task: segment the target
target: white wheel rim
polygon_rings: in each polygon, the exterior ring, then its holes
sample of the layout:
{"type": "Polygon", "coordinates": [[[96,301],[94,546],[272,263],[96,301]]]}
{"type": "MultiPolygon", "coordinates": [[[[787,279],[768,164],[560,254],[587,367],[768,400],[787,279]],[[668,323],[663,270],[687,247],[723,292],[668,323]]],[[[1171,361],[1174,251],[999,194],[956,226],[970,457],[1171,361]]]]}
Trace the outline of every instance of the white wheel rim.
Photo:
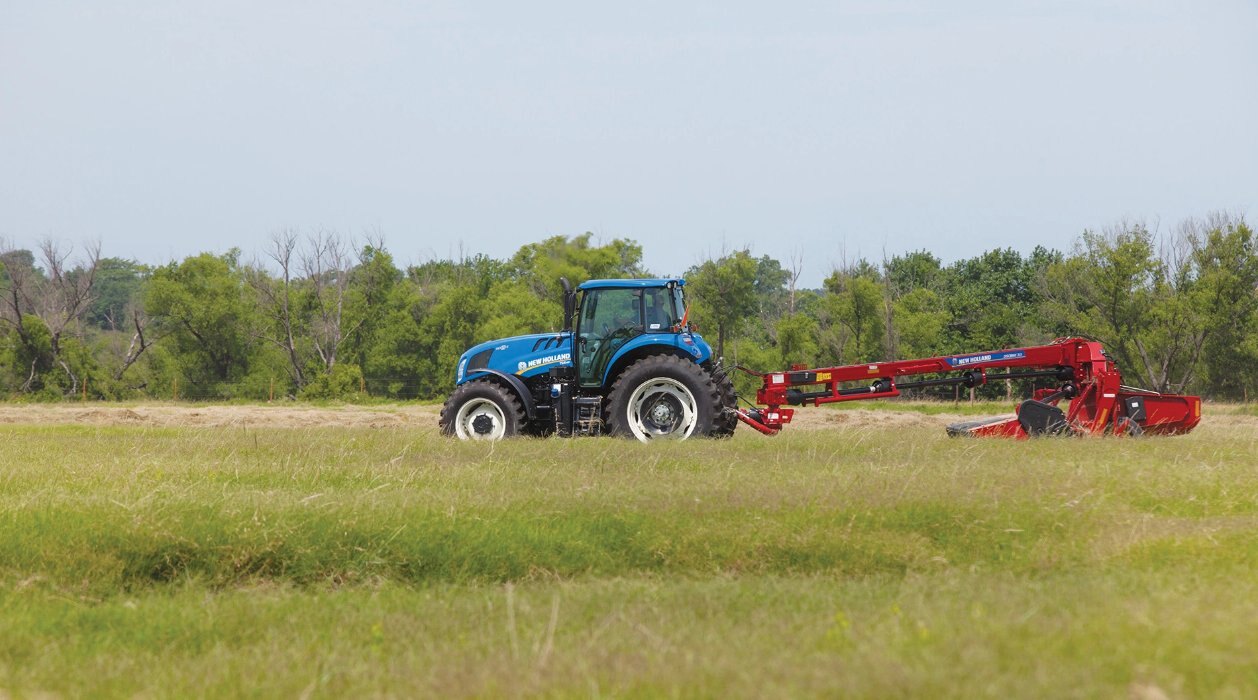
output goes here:
{"type": "Polygon", "coordinates": [[[506,423],[505,416],[501,408],[494,401],[484,398],[474,398],[464,403],[459,409],[454,422],[456,434],[462,440],[496,440],[505,437],[506,423]]]}
{"type": "Polygon", "coordinates": [[[691,436],[697,424],[697,404],[690,390],[677,380],[666,378],[654,378],[639,385],[630,396],[628,403],[628,423],[636,439],[645,442],[658,439],[685,439],[691,436]]]}

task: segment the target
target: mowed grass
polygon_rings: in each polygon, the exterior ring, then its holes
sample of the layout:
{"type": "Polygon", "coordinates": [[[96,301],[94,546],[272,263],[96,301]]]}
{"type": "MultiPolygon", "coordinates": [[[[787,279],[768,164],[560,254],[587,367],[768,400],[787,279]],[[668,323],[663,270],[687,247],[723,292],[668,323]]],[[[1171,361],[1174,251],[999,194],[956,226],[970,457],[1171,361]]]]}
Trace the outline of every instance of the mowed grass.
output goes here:
{"type": "Polygon", "coordinates": [[[610,439],[510,441],[494,445],[456,443],[430,429],[0,426],[0,694],[287,696],[392,695],[1022,697],[1249,697],[1258,688],[1258,421],[1242,409],[1210,416],[1189,436],[1149,439],[954,440],[929,421],[855,421],[768,438],[741,431],[732,441],[645,445],[610,439]]]}

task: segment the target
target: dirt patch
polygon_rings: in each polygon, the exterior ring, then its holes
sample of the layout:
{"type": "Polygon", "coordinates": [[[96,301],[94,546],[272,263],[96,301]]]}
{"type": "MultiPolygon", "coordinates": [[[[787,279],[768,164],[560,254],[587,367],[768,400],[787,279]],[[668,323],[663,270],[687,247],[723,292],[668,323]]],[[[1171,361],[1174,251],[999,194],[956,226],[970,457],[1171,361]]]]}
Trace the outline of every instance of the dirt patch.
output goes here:
{"type": "MultiPolygon", "coordinates": [[[[306,428],[311,427],[436,428],[440,407],[433,405],[306,407],[287,405],[216,405],[158,404],[123,406],[96,404],[0,404],[0,424],[78,424],[108,426],[199,427],[221,427],[228,426],[306,428]]],[[[966,418],[958,415],[928,415],[912,412],[879,411],[855,409],[838,410],[808,407],[797,410],[788,431],[846,428],[887,428],[942,427],[966,418]]]]}
{"type": "MultiPolygon", "coordinates": [[[[122,405],[66,403],[62,404],[0,404],[0,424],[78,424],[107,426],[206,427],[239,426],[302,428],[311,427],[436,428],[440,406],[405,404],[380,406],[309,407],[284,404],[227,406],[223,405],[161,404],[122,405]]],[[[786,429],[790,432],[814,430],[854,429],[901,429],[928,428],[941,430],[949,424],[977,418],[958,414],[926,414],[913,411],[901,411],[802,407],[797,409],[793,421],[786,429]]],[[[1258,416],[1209,415],[1202,425],[1203,429],[1252,432],[1258,424],[1258,416]]],[[[992,416],[1000,414],[1000,410],[993,410],[992,416]]]]}
{"type": "Polygon", "coordinates": [[[144,416],[131,409],[94,409],[78,412],[75,416],[75,422],[84,423],[117,424],[143,424],[149,422],[144,416]]]}
{"type": "Polygon", "coordinates": [[[435,428],[439,410],[437,406],[412,406],[364,407],[352,406],[323,408],[274,405],[230,406],[149,405],[132,407],[116,406],[95,406],[85,409],[82,405],[64,404],[26,404],[22,405],[0,405],[0,424],[80,424],[110,426],[207,427],[231,426],[300,428],[333,426],[382,428],[419,427],[435,428]]]}
{"type": "MultiPolygon", "coordinates": [[[[418,428],[436,429],[440,407],[433,405],[416,405],[309,407],[286,405],[215,405],[153,404],[126,406],[93,404],[0,404],[0,424],[27,424],[31,425],[74,424],[102,426],[201,427],[259,427],[300,428],[323,427],[418,428]]],[[[798,409],[788,431],[885,428],[943,427],[965,417],[952,415],[927,415],[910,412],[874,411],[857,409],[839,410],[809,407],[798,409]]]]}
{"type": "Polygon", "coordinates": [[[805,407],[797,410],[791,423],[785,430],[813,430],[832,429],[837,427],[848,428],[913,428],[922,427],[942,429],[950,424],[975,418],[951,414],[939,414],[929,415],[916,412],[854,409],[837,410],[824,408],[805,407]]]}

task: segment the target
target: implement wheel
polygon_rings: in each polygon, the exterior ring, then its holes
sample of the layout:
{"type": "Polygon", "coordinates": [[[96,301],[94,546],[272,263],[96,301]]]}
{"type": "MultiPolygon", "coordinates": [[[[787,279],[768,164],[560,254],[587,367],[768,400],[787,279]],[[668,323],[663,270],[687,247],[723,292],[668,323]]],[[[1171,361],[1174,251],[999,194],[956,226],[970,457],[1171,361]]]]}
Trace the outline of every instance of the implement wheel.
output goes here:
{"type": "Polygon", "coordinates": [[[719,402],[720,392],[709,374],[695,363],[672,355],[657,355],[642,359],[629,366],[616,380],[608,396],[608,425],[612,435],[635,438],[644,442],[662,439],[686,439],[691,437],[713,435],[722,412],[719,402]]]}

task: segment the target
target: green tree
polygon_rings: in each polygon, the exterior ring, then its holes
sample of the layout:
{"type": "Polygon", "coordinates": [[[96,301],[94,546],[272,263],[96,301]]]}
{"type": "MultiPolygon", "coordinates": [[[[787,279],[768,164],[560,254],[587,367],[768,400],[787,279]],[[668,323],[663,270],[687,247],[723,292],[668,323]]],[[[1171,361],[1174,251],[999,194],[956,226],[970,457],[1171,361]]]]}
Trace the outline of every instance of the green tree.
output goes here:
{"type": "Polygon", "coordinates": [[[766,328],[770,328],[781,318],[789,314],[790,296],[787,286],[792,277],[792,273],[784,268],[779,261],[767,255],[756,258],[756,271],[754,281],[754,292],[757,302],[757,323],[766,328]]]}
{"type": "Polygon", "coordinates": [[[947,344],[946,329],[949,317],[939,296],[929,288],[918,287],[902,295],[894,303],[900,357],[919,358],[938,356],[949,353],[950,349],[947,344]]]}
{"type": "Polygon", "coordinates": [[[819,329],[816,319],[802,313],[795,313],[781,318],[777,323],[776,330],[781,361],[780,367],[789,367],[796,364],[813,366],[817,363],[819,329]]]}
{"type": "Polygon", "coordinates": [[[726,341],[738,332],[759,309],[758,286],[763,289],[765,285],[758,284],[757,275],[761,264],[745,249],[728,254],[716,260],[708,260],[686,272],[687,292],[692,297],[693,319],[702,322],[713,322],[717,327],[716,357],[724,357],[726,341]]]}
{"type": "Polygon", "coordinates": [[[950,315],[949,328],[951,335],[948,345],[956,352],[1018,346],[1033,340],[1032,333],[1037,324],[1037,309],[1040,303],[1038,280],[1042,269],[1055,254],[1038,247],[1028,260],[1012,249],[995,249],[973,258],[958,261],[946,269],[944,298],[950,315]]]}
{"type": "Polygon", "coordinates": [[[884,298],[886,359],[893,360],[905,357],[914,357],[918,347],[922,345],[920,335],[925,326],[920,323],[921,319],[900,317],[901,313],[920,305],[923,298],[920,293],[932,293],[939,288],[944,276],[940,260],[926,251],[915,251],[902,256],[894,256],[883,264],[882,281],[884,298]],[[905,330],[918,341],[907,343],[903,337],[905,330]],[[914,298],[907,303],[901,303],[911,294],[914,298]],[[901,329],[901,321],[913,327],[901,329]]]}
{"type": "Polygon", "coordinates": [[[1182,389],[1192,377],[1205,333],[1201,311],[1189,299],[1196,277],[1189,256],[1179,256],[1170,262],[1156,255],[1153,234],[1141,224],[1126,224],[1102,233],[1085,231],[1073,255],[1047,268],[1043,282],[1047,299],[1043,309],[1050,317],[1050,324],[1069,333],[1100,339],[1131,381],[1140,381],[1153,390],[1166,391],[1182,389]]]}
{"type": "Polygon", "coordinates": [[[480,336],[478,332],[484,299],[476,294],[470,285],[449,284],[441,288],[432,307],[422,323],[421,332],[430,344],[433,362],[426,389],[435,393],[447,393],[453,386],[455,369],[460,355],[472,345],[492,338],[480,336]]]}
{"type": "Polygon", "coordinates": [[[345,328],[342,332],[344,338],[340,353],[345,361],[366,369],[370,364],[372,350],[380,334],[390,332],[390,321],[397,321],[395,302],[405,297],[394,292],[405,278],[395,264],[392,255],[378,242],[364,246],[359,255],[359,263],[351,270],[344,301],[345,328]]]}
{"type": "Polygon", "coordinates": [[[185,395],[229,396],[233,394],[231,385],[246,377],[257,349],[252,331],[258,322],[257,307],[246,294],[243,272],[239,263],[240,250],[233,249],[224,255],[204,253],[156,269],[146,290],[145,304],[155,323],[168,335],[185,381],[194,386],[184,391],[185,395]]]}
{"type": "Polygon", "coordinates": [[[643,274],[641,266],[642,248],[638,243],[624,239],[615,239],[604,245],[592,244],[593,234],[588,232],[574,237],[554,236],[539,242],[522,246],[510,260],[514,278],[529,286],[537,299],[559,299],[561,290],[559,279],[563,276],[575,285],[590,279],[637,277],[643,274]]]}
{"type": "Polygon", "coordinates": [[[884,274],[897,298],[918,289],[940,291],[943,274],[943,267],[941,261],[928,251],[921,250],[908,253],[901,256],[893,256],[885,266],[884,274]]]}
{"type": "Polygon", "coordinates": [[[100,259],[93,289],[93,296],[85,314],[85,321],[95,327],[106,330],[125,330],[132,325],[128,317],[128,311],[140,301],[141,290],[149,271],[148,267],[133,260],[112,257],[100,259]]]}
{"type": "Polygon", "coordinates": [[[834,271],[823,283],[828,294],[826,301],[833,317],[846,333],[840,335],[839,362],[856,363],[879,361],[885,357],[885,349],[883,345],[885,309],[883,289],[877,270],[865,260],[860,260],[854,265],[834,271]]]}
{"type": "Polygon", "coordinates": [[[1258,377],[1258,343],[1253,336],[1258,323],[1258,259],[1253,231],[1243,219],[1216,216],[1206,222],[1191,222],[1184,227],[1183,236],[1189,248],[1194,280],[1188,302],[1204,316],[1200,352],[1203,387],[1216,396],[1247,399],[1258,377]]]}
{"type": "Polygon", "coordinates": [[[441,339],[424,333],[423,305],[417,288],[411,284],[398,284],[392,288],[378,327],[370,336],[370,343],[362,360],[362,373],[369,381],[365,382],[370,393],[398,398],[436,397],[448,392],[452,385],[442,381],[452,370],[443,370],[438,348],[441,339]]]}

